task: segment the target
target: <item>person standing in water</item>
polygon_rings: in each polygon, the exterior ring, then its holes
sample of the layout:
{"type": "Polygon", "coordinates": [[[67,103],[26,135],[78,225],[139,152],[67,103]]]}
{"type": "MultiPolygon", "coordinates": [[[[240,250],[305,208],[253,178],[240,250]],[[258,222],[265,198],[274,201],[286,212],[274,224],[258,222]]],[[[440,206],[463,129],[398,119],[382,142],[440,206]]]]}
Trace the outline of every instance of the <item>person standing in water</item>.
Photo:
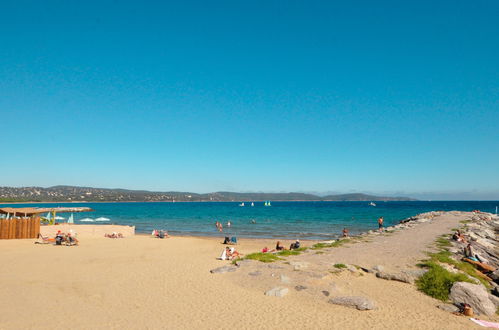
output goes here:
{"type": "Polygon", "coordinates": [[[383,229],[384,218],[383,217],[379,217],[378,222],[379,231],[382,231],[383,229]]]}

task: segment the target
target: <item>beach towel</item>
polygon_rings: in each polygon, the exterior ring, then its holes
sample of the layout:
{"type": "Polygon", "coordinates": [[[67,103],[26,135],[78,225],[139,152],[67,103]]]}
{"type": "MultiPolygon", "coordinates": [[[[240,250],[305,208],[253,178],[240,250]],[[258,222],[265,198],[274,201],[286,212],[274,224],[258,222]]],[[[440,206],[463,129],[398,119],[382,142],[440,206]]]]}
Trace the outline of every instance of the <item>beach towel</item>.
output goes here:
{"type": "Polygon", "coordinates": [[[477,324],[484,327],[494,328],[499,329],[499,323],[492,322],[476,319],[474,318],[470,318],[470,320],[471,320],[477,324]]]}

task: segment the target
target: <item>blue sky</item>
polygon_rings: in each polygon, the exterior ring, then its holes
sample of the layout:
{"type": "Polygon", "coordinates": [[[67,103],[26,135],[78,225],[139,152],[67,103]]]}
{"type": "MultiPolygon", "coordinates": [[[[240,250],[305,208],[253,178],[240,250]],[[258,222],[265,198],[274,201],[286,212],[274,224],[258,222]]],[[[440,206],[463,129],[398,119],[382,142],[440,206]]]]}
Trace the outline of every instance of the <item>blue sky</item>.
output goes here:
{"type": "Polygon", "coordinates": [[[222,190],[250,191],[367,192],[458,199],[499,199],[499,3],[495,1],[320,1],[231,1],[128,2],[124,1],[1,1],[0,6],[0,90],[1,140],[0,185],[19,186],[84,185],[98,187],[205,192],[222,190]]]}

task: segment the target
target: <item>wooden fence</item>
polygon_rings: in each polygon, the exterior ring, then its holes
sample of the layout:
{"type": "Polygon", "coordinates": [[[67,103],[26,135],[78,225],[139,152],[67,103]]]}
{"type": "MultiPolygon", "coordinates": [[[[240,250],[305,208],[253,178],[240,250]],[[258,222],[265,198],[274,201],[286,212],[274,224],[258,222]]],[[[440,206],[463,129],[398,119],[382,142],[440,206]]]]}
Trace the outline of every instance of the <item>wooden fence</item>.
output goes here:
{"type": "Polygon", "coordinates": [[[37,238],[40,231],[40,216],[32,216],[34,217],[29,217],[9,219],[0,219],[0,239],[16,239],[37,238]]]}

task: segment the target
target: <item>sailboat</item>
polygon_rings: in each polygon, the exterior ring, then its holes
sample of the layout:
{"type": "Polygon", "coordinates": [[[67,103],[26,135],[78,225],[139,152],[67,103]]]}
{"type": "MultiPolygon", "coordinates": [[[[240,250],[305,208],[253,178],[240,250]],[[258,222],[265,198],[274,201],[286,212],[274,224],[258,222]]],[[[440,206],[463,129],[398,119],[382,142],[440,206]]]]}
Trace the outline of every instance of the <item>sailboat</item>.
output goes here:
{"type": "Polygon", "coordinates": [[[239,206],[244,207],[245,205],[243,201],[239,206]]]}
{"type": "Polygon", "coordinates": [[[374,202],[370,202],[369,205],[372,206],[376,206],[376,204],[374,202]]]}
{"type": "Polygon", "coordinates": [[[252,201],[251,204],[252,208],[254,205],[254,203],[252,201]]]}
{"type": "Polygon", "coordinates": [[[270,201],[265,201],[264,205],[267,206],[271,206],[271,205],[270,201]]]}
{"type": "Polygon", "coordinates": [[[73,214],[72,212],[68,219],[67,223],[69,224],[73,224],[74,222],[73,214]]]}

